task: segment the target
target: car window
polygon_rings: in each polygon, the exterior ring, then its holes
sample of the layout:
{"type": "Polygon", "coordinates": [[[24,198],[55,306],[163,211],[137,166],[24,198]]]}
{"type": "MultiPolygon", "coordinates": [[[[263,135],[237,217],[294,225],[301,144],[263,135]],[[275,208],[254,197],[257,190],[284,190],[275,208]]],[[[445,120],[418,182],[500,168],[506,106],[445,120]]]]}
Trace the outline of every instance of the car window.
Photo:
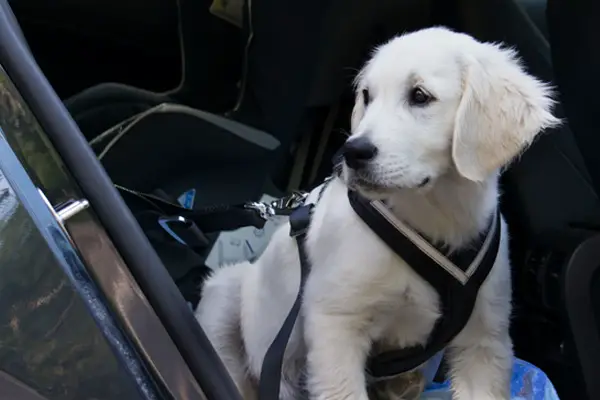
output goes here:
{"type": "Polygon", "coordinates": [[[44,134],[40,126],[15,89],[8,77],[0,67],[0,125],[5,133],[5,138],[36,185],[41,188],[53,204],[58,204],[70,198],[77,197],[78,194],[64,166],[44,134]]]}
{"type": "Polygon", "coordinates": [[[81,264],[73,247],[57,229],[53,229],[52,216],[36,190],[36,186],[50,194],[54,202],[59,202],[73,195],[74,188],[67,184],[68,175],[45,142],[39,126],[14,89],[4,72],[0,69],[0,389],[3,398],[22,399],[142,399],[136,383],[127,372],[126,365],[112,349],[109,340],[114,345],[115,338],[108,338],[95,321],[108,315],[95,296],[93,287],[82,269],[77,269],[81,264]],[[96,314],[90,310],[90,304],[97,306],[96,314]]]}

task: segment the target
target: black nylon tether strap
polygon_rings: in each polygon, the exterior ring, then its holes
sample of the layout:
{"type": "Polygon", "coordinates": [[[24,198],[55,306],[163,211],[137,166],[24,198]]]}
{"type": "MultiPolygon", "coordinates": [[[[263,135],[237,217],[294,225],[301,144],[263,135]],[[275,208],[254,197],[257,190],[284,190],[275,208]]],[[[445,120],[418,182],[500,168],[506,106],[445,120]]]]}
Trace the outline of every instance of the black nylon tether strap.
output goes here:
{"type": "Polygon", "coordinates": [[[201,231],[206,233],[233,230],[247,226],[251,226],[261,229],[265,225],[266,219],[260,215],[256,210],[248,207],[248,204],[230,205],[216,205],[204,207],[197,207],[193,209],[188,209],[177,204],[165,200],[152,194],[140,192],[127,188],[121,186],[115,185],[128,204],[129,208],[137,208],[136,204],[143,209],[151,208],[166,215],[174,215],[187,218],[197,224],[201,231]]]}
{"type": "Polygon", "coordinates": [[[259,394],[258,398],[261,400],[279,400],[280,385],[284,354],[288,342],[301,307],[304,286],[310,269],[310,265],[306,254],[305,245],[306,234],[310,223],[311,213],[313,205],[309,204],[297,208],[290,216],[290,236],[295,237],[297,243],[300,260],[301,272],[300,283],[297,296],[293,305],[281,328],[268,350],[263,361],[259,385],[259,394]]]}

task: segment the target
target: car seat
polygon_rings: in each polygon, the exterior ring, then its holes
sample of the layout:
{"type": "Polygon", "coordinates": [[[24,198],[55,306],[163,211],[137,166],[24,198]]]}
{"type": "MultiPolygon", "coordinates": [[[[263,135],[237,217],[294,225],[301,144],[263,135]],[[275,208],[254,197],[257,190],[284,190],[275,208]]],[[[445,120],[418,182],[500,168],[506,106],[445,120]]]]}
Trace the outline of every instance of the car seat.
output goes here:
{"type": "MultiPolygon", "coordinates": [[[[576,139],[571,120],[565,121],[562,126],[543,135],[506,174],[506,180],[516,180],[515,186],[523,206],[518,208],[523,211],[519,218],[525,229],[530,240],[553,240],[564,242],[565,229],[572,225],[584,225],[600,219],[598,196],[591,182],[590,170],[582,156],[583,150],[576,139]]],[[[511,0],[486,0],[482,1],[458,0],[461,29],[482,40],[503,42],[516,47],[528,70],[536,76],[546,81],[554,82],[554,72],[549,43],[518,2],[511,0]]],[[[564,117],[563,106],[561,102],[554,108],[557,116],[564,117]]],[[[578,240],[579,236],[573,231],[574,240],[578,240]]]]}
{"type": "MultiPolygon", "coordinates": [[[[547,15],[552,58],[555,70],[556,82],[560,91],[562,103],[591,177],[590,181],[598,193],[600,189],[600,158],[597,153],[600,147],[597,124],[597,115],[599,104],[596,94],[600,88],[600,50],[597,42],[600,35],[600,4],[592,0],[548,0],[547,15]]],[[[600,366],[600,263],[598,225],[595,220],[589,220],[587,228],[596,235],[582,244],[574,251],[564,272],[563,287],[564,298],[568,319],[589,399],[600,399],[600,382],[597,377],[600,366]]]]}
{"type": "MultiPolygon", "coordinates": [[[[193,114],[197,120],[191,125],[142,124],[129,131],[128,136],[137,136],[133,131],[141,132],[135,147],[124,146],[127,154],[139,154],[156,142],[155,135],[166,143],[173,142],[164,133],[176,129],[187,136],[183,143],[200,142],[189,147],[201,148],[204,140],[228,142],[227,120],[237,121],[235,134],[238,138],[255,135],[254,129],[263,129],[262,137],[272,136],[269,142],[278,141],[280,146],[265,155],[259,149],[254,156],[252,147],[246,148],[247,156],[235,162],[223,152],[208,155],[207,151],[196,153],[196,159],[210,158],[213,162],[208,170],[202,161],[194,168],[199,173],[197,190],[206,194],[204,200],[217,200],[213,193],[219,193],[220,202],[234,201],[228,193],[213,186],[216,180],[245,185],[249,191],[237,191],[248,200],[255,198],[267,180],[270,171],[286,171],[279,166],[290,160],[290,150],[298,139],[314,132],[319,122],[318,112],[329,108],[337,101],[347,86],[348,78],[355,71],[344,68],[359,67],[361,56],[368,51],[369,43],[368,33],[375,23],[397,27],[397,31],[425,26],[429,21],[429,2],[412,0],[396,1],[388,0],[372,3],[355,0],[307,0],[300,5],[294,2],[274,0],[252,0],[245,3],[244,35],[247,40],[239,101],[234,109],[223,117],[197,110],[180,100],[203,95],[194,86],[195,78],[188,82],[194,71],[185,74],[186,79],[179,90],[166,94],[155,93],[119,84],[103,84],[89,89],[69,100],[67,104],[75,119],[83,128],[88,139],[92,139],[110,125],[108,131],[115,132],[127,118],[137,119],[164,102],[188,107],[185,119],[190,124],[189,114],[193,114]],[[218,176],[215,171],[230,171],[217,179],[207,179],[208,175],[218,176]],[[258,171],[251,178],[244,174],[251,170],[258,171]],[[220,133],[203,134],[214,129],[220,133]],[[236,178],[237,171],[243,179],[236,178]]],[[[193,9],[187,8],[192,1],[182,0],[182,38],[184,53],[193,53],[194,41],[197,30],[193,30],[193,9]]],[[[185,56],[187,70],[198,63],[189,56],[185,56]]],[[[170,121],[176,108],[169,107],[170,121]]],[[[131,156],[129,172],[135,169],[131,156]]],[[[155,172],[161,163],[155,158],[155,172]]],[[[184,174],[193,175],[187,166],[184,174]]],[[[223,146],[218,146],[226,152],[230,150],[223,146]]],[[[153,119],[157,117],[155,112],[151,112],[153,119]]]]}
{"type": "MultiPolygon", "coordinates": [[[[584,155],[591,150],[584,147],[579,139],[579,127],[565,110],[566,106],[563,89],[556,77],[556,60],[547,37],[531,17],[522,0],[457,0],[457,18],[460,28],[482,40],[503,42],[516,47],[528,70],[543,80],[559,84],[561,102],[556,105],[555,114],[562,118],[567,117],[562,126],[551,130],[537,140],[531,147],[503,176],[503,211],[509,222],[514,272],[514,297],[516,302],[513,335],[517,352],[522,357],[528,358],[546,371],[559,390],[570,398],[585,398],[581,392],[584,386],[578,373],[578,364],[572,348],[563,314],[564,307],[561,303],[562,282],[561,277],[566,263],[575,248],[593,234],[589,228],[600,223],[600,205],[597,188],[593,184],[591,168],[584,155]]],[[[573,60],[563,55],[563,62],[571,64],[573,60]]]]}
{"type": "Polygon", "coordinates": [[[276,0],[250,0],[245,5],[244,35],[248,38],[243,76],[238,104],[225,116],[209,113],[177,102],[172,97],[115,84],[105,84],[89,90],[70,103],[71,109],[95,128],[95,105],[102,104],[104,114],[119,122],[99,135],[86,134],[110,176],[117,185],[172,200],[193,192],[191,206],[195,208],[217,204],[236,204],[258,199],[264,193],[279,196],[283,185],[276,187],[270,181],[275,172],[283,172],[284,178],[291,153],[298,138],[310,137],[320,123],[319,114],[328,109],[339,99],[373,41],[368,33],[382,26],[392,35],[406,29],[415,29],[429,24],[430,1],[416,0],[387,0],[368,4],[360,0],[307,0],[301,3],[276,0]]]}
{"type": "Polygon", "coordinates": [[[196,20],[202,6],[208,9],[207,2],[180,0],[181,39],[183,54],[183,82],[179,87],[169,93],[157,93],[120,84],[108,83],[92,87],[66,101],[67,107],[89,140],[94,141],[101,137],[109,137],[127,125],[127,135],[118,135],[118,142],[111,151],[105,166],[115,181],[130,181],[122,176],[137,171],[141,179],[163,177],[170,173],[170,181],[178,190],[184,180],[203,194],[197,198],[204,204],[216,201],[220,203],[234,202],[237,198],[255,199],[262,191],[278,147],[276,138],[295,135],[300,124],[298,120],[305,103],[315,58],[310,51],[317,47],[322,17],[318,7],[328,2],[311,1],[302,6],[272,4],[267,0],[257,0],[247,3],[245,27],[247,42],[244,73],[239,101],[234,110],[227,114],[227,118],[194,109],[195,98],[203,96],[201,81],[206,80],[195,73],[201,63],[209,63],[196,48],[200,39],[196,20]],[[264,120],[260,101],[250,92],[255,88],[253,72],[264,65],[275,65],[264,84],[289,85],[284,94],[267,92],[267,96],[278,96],[276,100],[278,119],[264,120]],[[195,155],[185,151],[176,159],[155,156],[166,147],[173,149],[196,149],[195,155]],[[273,9],[294,18],[280,26],[272,26],[278,21],[262,14],[273,9]],[[310,22],[315,28],[294,43],[294,34],[310,22]],[[121,169],[125,164],[113,161],[116,153],[127,154],[129,168],[121,169]],[[262,144],[269,142],[267,155],[263,147],[251,145],[257,135],[263,137],[262,144]],[[260,53],[260,45],[267,41],[275,52],[260,53]],[[288,43],[295,51],[285,53],[282,43],[288,43]],[[277,41],[268,37],[275,28],[277,32],[277,41]],[[258,132],[250,126],[266,129],[271,133],[258,132]],[[145,169],[153,155],[152,170],[145,169]],[[301,66],[297,60],[301,58],[307,60],[301,66]],[[237,154],[239,158],[232,160],[230,154],[237,154]],[[226,146],[236,142],[236,149],[226,146]],[[144,157],[140,162],[138,157],[145,152],[144,157]],[[216,147],[221,149],[219,153],[214,152],[216,147]],[[170,104],[166,109],[160,104],[170,104]]]}
{"type": "MultiPolygon", "coordinates": [[[[218,109],[223,108],[223,99],[234,98],[237,93],[236,82],[238,78],[242,43],[239,29],[211,15],[208,10],[211,0],[177,0],[178,30],[181,58],[181,82],[177,87],[162,93],[150,91],[120,83],[103,83],[87,89],[65,100],[65,105],[87,138],[90,139],[129,117],[165,102],[183,104],[197,108],[218,109]]],[[[156,69],[155,73],[159,74],[160,70],[156,69]]]]}

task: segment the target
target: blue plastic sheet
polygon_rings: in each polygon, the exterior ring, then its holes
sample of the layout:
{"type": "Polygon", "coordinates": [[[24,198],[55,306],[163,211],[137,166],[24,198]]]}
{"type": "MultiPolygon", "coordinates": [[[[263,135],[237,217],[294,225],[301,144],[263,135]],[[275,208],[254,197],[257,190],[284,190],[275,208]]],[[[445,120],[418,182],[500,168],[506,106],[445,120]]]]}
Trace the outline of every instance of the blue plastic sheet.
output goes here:
{"type": "MultiPolygon", "coordinates": [[[[543,371],[529,363],[519,359],[514,360],[511,382],[511,400],[560,400],[554,387],[549,379],[543,371]]],[[[423,400],[452,400],[449,381],[442,384],[432,384],[427,387],[421,398],[423,400]]]]}

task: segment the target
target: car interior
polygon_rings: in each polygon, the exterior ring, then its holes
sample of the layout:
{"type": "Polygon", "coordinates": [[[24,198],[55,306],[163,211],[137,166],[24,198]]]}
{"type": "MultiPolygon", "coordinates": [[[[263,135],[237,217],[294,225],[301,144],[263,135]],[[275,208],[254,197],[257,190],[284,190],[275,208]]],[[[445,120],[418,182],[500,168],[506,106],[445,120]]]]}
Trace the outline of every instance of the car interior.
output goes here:
{"type": "MultiPolygon", "coordinates": [[[[37,63],[115,184],[171,203],[191,189],[196,193],[194,208],[257,201],[266,194],[277,198],[293,190],[311,188],[330,174],[332,156],[346,138],[353,101],[352,79],[373,47],[401,33],[435,25],[447,26],[486,41],[503,42],[517,49],[527,69],[536,76],[554,84],[559,95],[555,113],[565,122],[542,137],[502,175],[502,209],[510,228],[514,299],[512,331],[516,355],[546,371],[562,399],[600,399],[600,384],[595,378],[600,368],[600,278],[594,238],[600,225],[600,168],[593,122],[600,80],[592,71],[600,69],[600,53],[595,45],[600,7],[586,0],[312,0],[293,2],[278,0],[239,0],[240,18],[229,18],[216,11],[219,0],[84,1],[58,0],[46,3],[10,0],[10,6],[37,63]]],[[[195,308],[203,278],[209,270],[204,264],[219,233],[212,233],[181,261],[173,262],[173,252],[184,251],[179,247],[165,246],[132,202],[125,200],[183,296],[195,308]]]]}

